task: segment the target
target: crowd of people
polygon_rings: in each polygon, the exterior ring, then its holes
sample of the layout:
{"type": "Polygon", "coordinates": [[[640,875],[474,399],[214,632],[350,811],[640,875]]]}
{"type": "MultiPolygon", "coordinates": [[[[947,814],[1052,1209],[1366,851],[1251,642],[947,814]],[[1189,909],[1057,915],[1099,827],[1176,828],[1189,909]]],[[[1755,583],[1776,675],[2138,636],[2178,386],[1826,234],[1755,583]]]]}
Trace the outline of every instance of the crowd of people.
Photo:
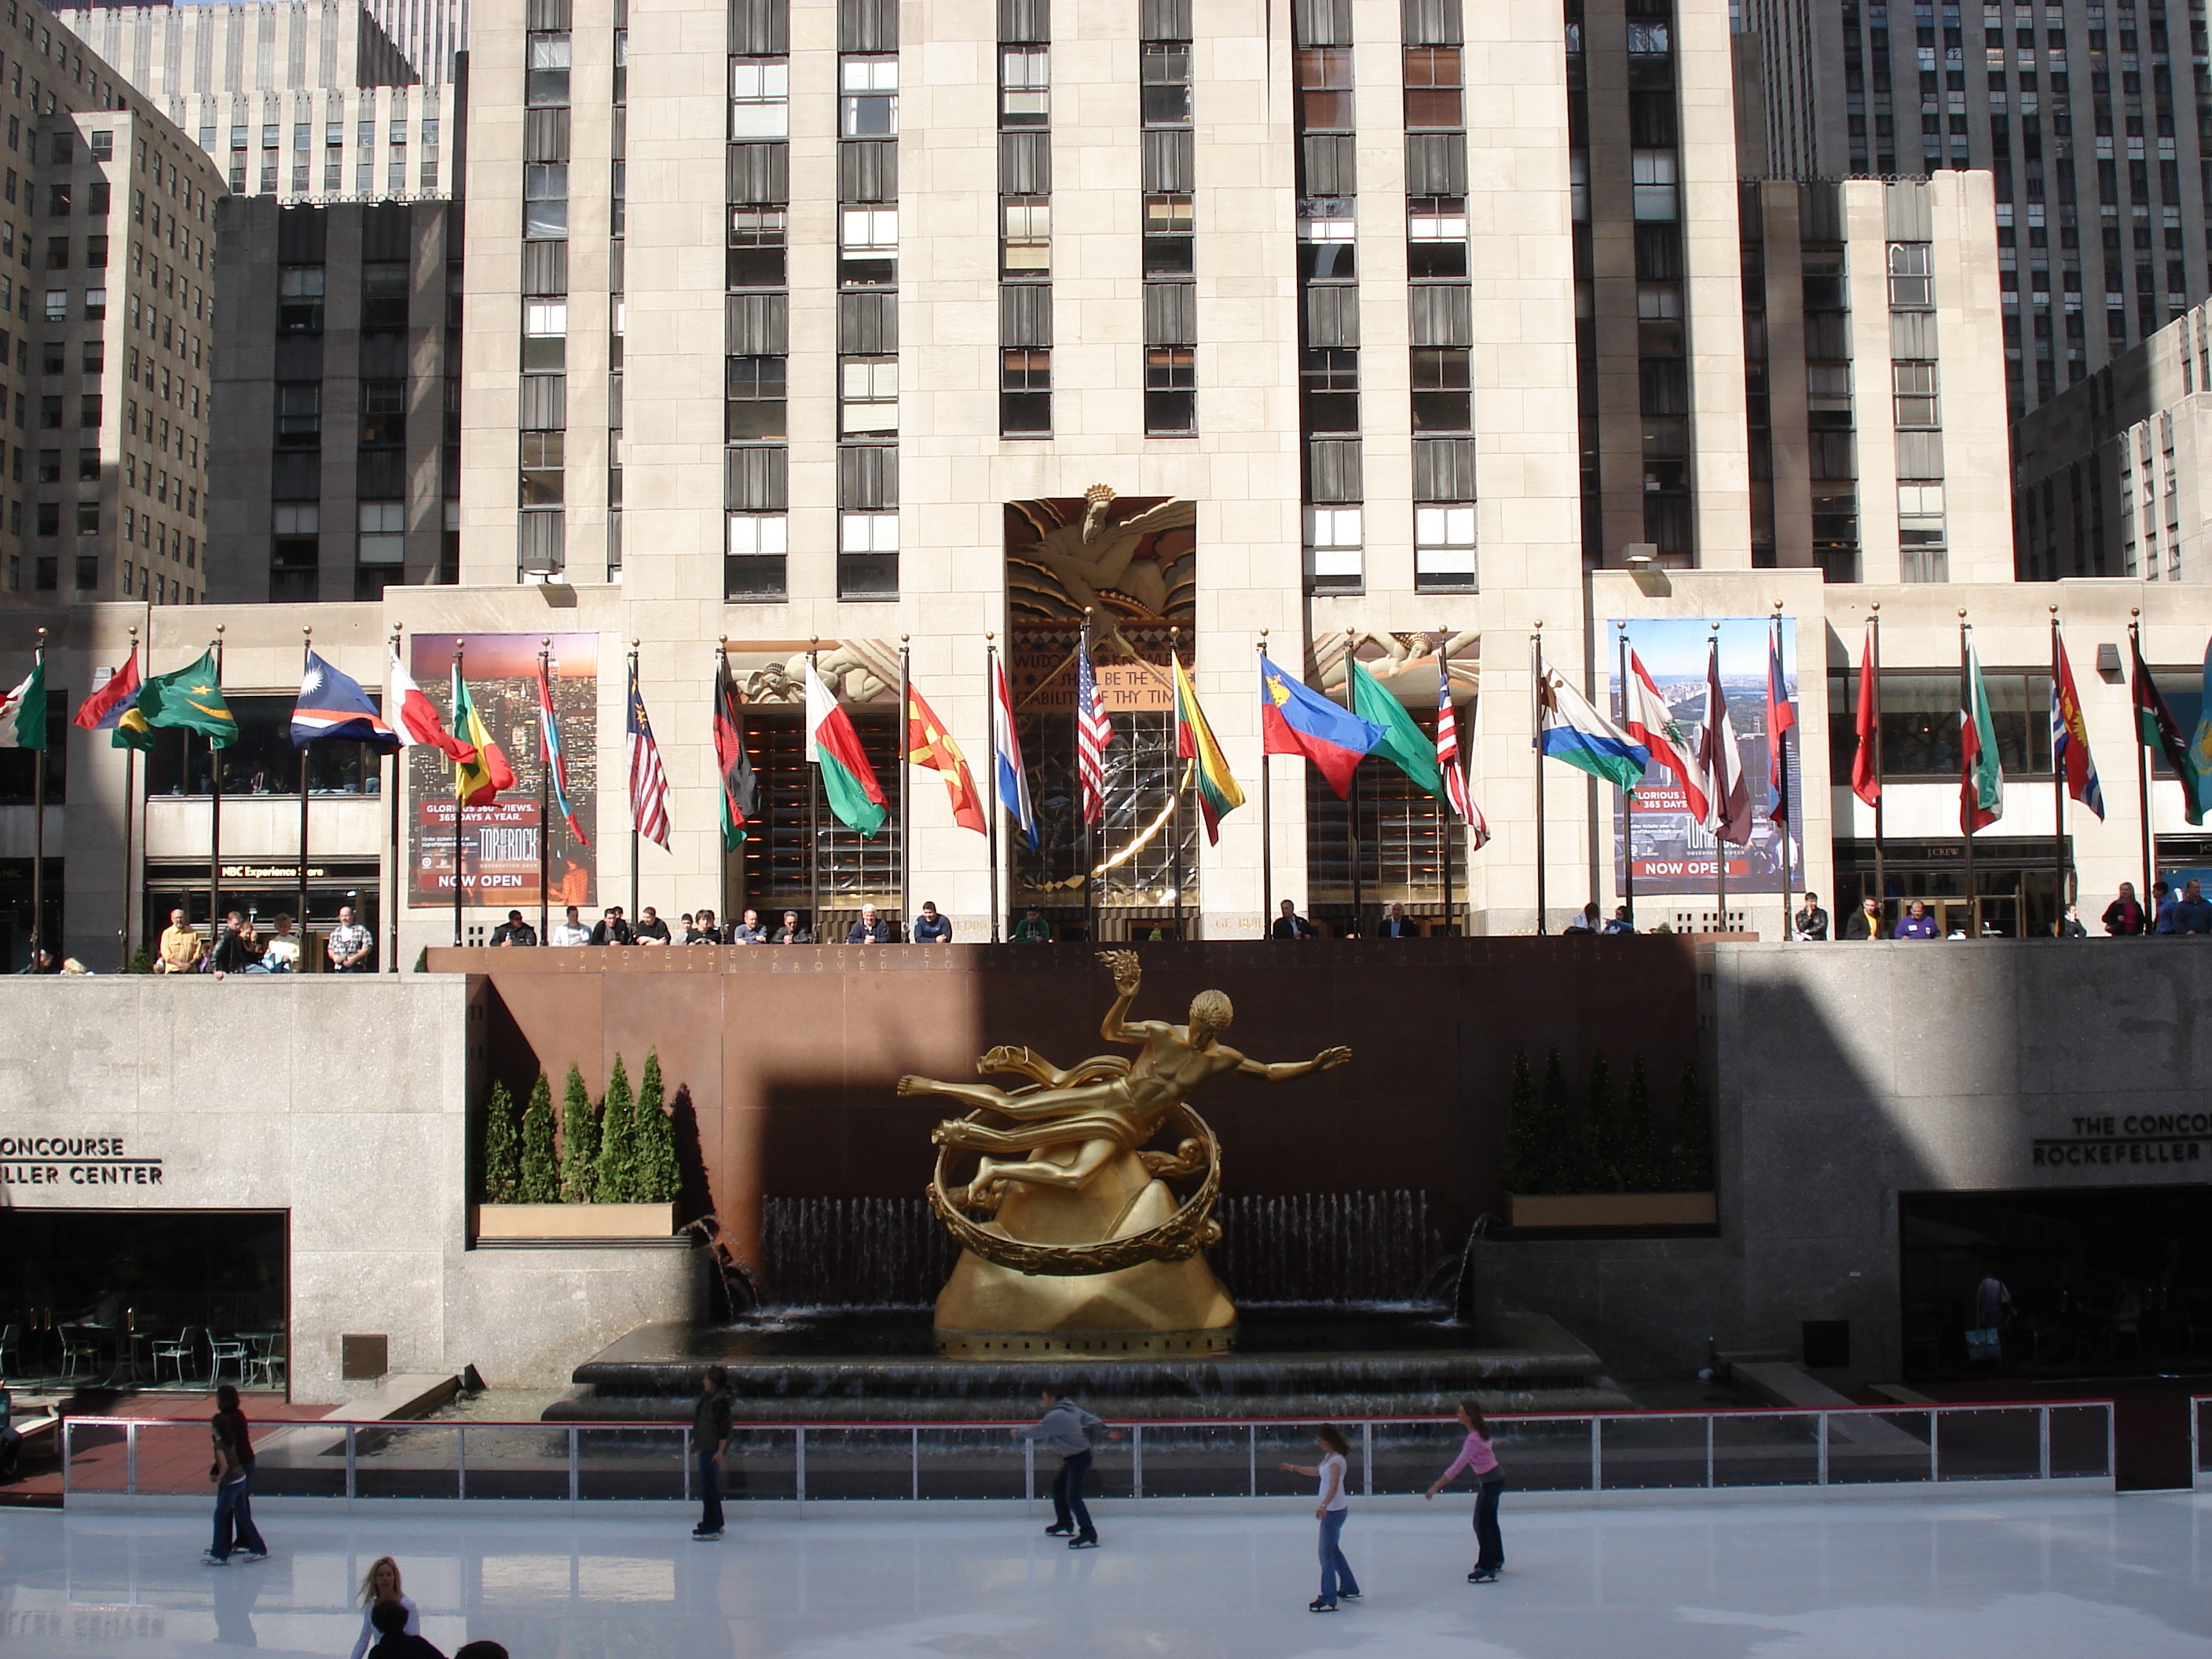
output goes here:
{"type": "MultiPolygon", "coordinates": [[[[795,909],[785,909],[773,926],[764,921],[759,910],[746,908],[738,919],[724,925],[711,908],[683,914],[673,927],[652,905],[643,906],[635,922],[629,919],[622,904],[605,906],[598,921],[586,924],[579,906],[565,906],[562,919],[550,926],[544,941],[520,909],[510,909],[505,921],[492,930],[485,944],[494,947],[549,947],[811,945],[818,943],[872,944],[954,942],[953,926],[933,901],[925,901],[905,930],[872,903],[864,903],[841,938],[817,938],[795,909]]],[[[1041,939],[1050,938],[1038,907],[1032,904],[1013,931],[1016,942],[1024,942],[1024,926],[1034,925],[1041,939]]]]}

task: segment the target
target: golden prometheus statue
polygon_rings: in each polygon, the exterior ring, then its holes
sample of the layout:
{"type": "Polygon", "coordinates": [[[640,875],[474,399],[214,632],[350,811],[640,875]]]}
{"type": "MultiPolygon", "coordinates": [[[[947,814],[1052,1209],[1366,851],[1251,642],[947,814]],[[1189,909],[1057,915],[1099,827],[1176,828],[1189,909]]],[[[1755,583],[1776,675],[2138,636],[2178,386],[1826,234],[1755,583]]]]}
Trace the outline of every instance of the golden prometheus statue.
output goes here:
{"type": "Polygon", "coordinates": [[[1225,1348],[1237,1320],[1235,1307],[1201,1254],[1220,1234],[1211,1213],[1220,1188],[1220,1152],[1212,1133],[1187,1102],[1201,1083],[1228,1072],[1279,1082],[1347,1061],[1349,1048],[1328,1048],[1311,1060],[1270,1064],[1251,1060],[1218,1041],[1234,1017],[1229,997],[1213,989],[1194,997],[1187,1024],[1124,1018],[1140,987],[1140,965],[1134,951],[1109,951],[1099,957],[1113,971],[1117,996],[1100,1026],[1103,1040],[1139,1047],[1136,1059],[1097,1055],[1061,1071],[1021,1047],[996,1047],[978,1060],[978,1072],[1022,1073],[1034,1083],[1016,1090],[902,1076],[899,1095],[940,1095],[971,1109],[932,1131],[939,1156],[927,1190],[933,1207],[963,1249],[936,1306],[937,1340],[944,1351],[965,1353],[1150,1352],[1225,1348]],[[979,1154],[977,1170],[964,1186],[950,1183],[953,1158],[968,1151],[979,1154]],[[1173,1152],[1143,1149],[1170,1128],[1182,1132],[1173,1152]],[[1179,1202],[1167,1182],[1199,1177],[1197,1191],[1179,1202]]]}

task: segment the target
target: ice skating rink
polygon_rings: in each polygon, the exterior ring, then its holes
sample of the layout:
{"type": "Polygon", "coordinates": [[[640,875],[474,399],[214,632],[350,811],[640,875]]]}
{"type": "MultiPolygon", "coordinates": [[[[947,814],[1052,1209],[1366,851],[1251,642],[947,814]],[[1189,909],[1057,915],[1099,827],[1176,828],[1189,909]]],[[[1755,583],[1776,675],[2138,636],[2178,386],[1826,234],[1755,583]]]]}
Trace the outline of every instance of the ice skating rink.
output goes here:
{"type": "Polygon", "coordinates": [[[265,1563],[202,1566],[207,1526],[197,1515],[0,1511],[0,1656],[349,1655],[360,1624],[352,1590],[378,1554],[398,1557],[428,1638],[446,1653],[477,1637],[503,1642],[514,1659],[726,1656],[763,1659],[1281,1659],[1310,1653],[1496,1659],[1976,1659],[2212,1658],[2212,1493],[2129,1496],[2049,1493],[1545,1509],[1504,1504],[1508,1569],[1497,1585],[1465,1583],[1473,1553],[1465,1495],[1419,1511],[1355,1508],[1344,1542],[1367,1595],[1334,1615],[1313,1616],[1315,1526],[1305,1514],[1100,1508],[1103,1548],[1073,1554],[1020,1512],[872,1510],[866,1504],[733,1507],[724,1541],[691,1542],[690,1512],[609,1517],[470,1513],[309,1516],[272,1508],[259,1517],[274,1553],[265,1563]]]}

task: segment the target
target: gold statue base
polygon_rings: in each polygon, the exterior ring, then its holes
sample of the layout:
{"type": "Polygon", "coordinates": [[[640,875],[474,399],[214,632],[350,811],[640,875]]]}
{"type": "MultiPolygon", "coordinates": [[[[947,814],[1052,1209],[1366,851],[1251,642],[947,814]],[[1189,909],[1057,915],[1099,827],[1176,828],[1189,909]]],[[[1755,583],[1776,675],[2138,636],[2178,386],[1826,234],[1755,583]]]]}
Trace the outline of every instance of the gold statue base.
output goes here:
{"type": "Polygon", "coordinates": [[[934,1334],[938,1352],[950,1358],[1053,1360],[1077,1355],[1106,1359],[1178,1356],[1219,1356],[1235,1350],[1237,1326],[1206,1330],[1115,1333],[1109,1332],[1016,1333],[961,1331],[939,1328],[934,1334]]]}

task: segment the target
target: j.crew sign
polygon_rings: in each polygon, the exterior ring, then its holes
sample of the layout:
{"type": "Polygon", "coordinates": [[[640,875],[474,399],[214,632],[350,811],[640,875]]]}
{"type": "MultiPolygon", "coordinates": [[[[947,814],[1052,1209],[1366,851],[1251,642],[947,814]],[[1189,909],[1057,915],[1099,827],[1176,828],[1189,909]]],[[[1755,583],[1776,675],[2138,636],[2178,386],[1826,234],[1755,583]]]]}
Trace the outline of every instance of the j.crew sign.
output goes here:
{"type": "Polygon", "coordinates": [[[128,1153],[121,1136],[0,1135],[0,1185],[10,1188],[160,1186],[163,1176],[162,1159],[128,1153]]]}

